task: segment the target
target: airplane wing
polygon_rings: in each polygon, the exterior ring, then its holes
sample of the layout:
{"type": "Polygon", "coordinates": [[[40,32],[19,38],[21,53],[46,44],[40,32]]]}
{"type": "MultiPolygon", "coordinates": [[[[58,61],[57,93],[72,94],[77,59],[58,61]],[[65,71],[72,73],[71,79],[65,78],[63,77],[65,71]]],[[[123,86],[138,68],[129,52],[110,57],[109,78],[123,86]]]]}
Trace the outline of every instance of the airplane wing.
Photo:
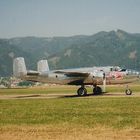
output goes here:
{"type": "Polygon", "coordinates": [[[55,71],[54,73],[61,74],[63,74],[69,77],[87,77],[91,74],[90,73],[84,72],[73,72],[67,71],[57,70],[59,71],[55,71]]]}

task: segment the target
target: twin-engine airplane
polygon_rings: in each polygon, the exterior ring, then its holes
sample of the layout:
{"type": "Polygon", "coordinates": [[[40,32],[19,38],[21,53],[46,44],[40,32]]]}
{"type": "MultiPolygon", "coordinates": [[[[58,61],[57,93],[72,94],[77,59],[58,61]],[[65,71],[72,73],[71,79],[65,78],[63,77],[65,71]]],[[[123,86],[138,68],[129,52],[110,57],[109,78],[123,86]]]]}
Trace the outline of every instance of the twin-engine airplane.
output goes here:
{"type": "MultiPolygon", "coordinates": [[[[134,82],[139,80],[140,79],[139,75],[140,73],[136,71],[129,71],[125,69],[121,69],[120,67],[109,67],[111,66],[105,67],[94,67],[82,68],[70,69],[56,70],[50,71],[49,68],[47,60],[40,60],[37,64],[37,71],[27,70],[26,67],[25,62],[23,57],[17,57],[19,58],[15,58],[13,64],[13,72],[14,76],[24,80],[38,82],[54,84],[60,84],[77,85],[81,85],[81,87],[77,90],[77,94],[80,96],[82,96],[87,95],[87,91],[85,87],[85,85],[93,85],[93,94],[98,95],[102,93],[102,88],[96,85],[102,85],[102,84],[106,85],[111,84],[126,84],[134,82]]],[[[133,93],[132,92],[128,87],[125,91],[125,92],[127,95],[131,95],[133,93]]]]}

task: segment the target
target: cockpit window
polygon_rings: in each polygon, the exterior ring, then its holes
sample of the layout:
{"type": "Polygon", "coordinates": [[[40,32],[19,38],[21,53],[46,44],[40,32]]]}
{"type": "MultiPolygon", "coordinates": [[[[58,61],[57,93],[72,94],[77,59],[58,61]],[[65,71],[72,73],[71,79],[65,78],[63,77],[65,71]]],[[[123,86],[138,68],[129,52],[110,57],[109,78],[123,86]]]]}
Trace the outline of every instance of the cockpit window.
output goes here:
{"type": "Polygon", "coordinates": [[[110,67],[110,71],[120,71],[120,67],[116,66],[115,66],[111,68],[110,67]]]}
{"type": "Polygon", "coordinates": [[[110,68],[110,71],[113,71],[113,68],[110,68]]]}
{"type": "Polygon", "coordinates": [[[126,71],[126,69],[122,69],[119,71],[124,72],[126,71]]]}

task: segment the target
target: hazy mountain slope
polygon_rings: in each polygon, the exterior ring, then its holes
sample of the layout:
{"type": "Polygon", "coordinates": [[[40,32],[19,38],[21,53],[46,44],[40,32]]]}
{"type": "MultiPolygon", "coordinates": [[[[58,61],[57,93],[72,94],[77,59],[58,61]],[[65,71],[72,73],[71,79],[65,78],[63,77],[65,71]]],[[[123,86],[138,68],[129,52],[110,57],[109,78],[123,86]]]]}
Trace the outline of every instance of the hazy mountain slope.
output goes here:
{"type": "MultiPolygon", "coordinates": [[[[12,64],[13,66],[13,58],[16,57],[22,56],[31,61],[33,62],[31,63],[30,64],[31,68],[32,66],[31,65],[34,61],[32,57],[29,53],[25,52],[21,49],[19,49],[19,48],[15,46],[10,44],[9,41],[9,40],[4,39],[0,39],[0,76],[3,76],[12,75],[13,68],[12,64]]],[[[29,64],[27,60],[27,66],[29,66],[29,64]]]]}
{"type": "Polygon", "coordinates": [[[90,40],[89,42],[84,44],[74,45],[60,53],[54,56],[49,58],[49,62],[51,63],[53,67],[59,68],[74,67],[88,66],[113,65],[118,65],[130,68],[134,68],[139,69],[140,65],[140,35],[133,34],[129,34],[123,31],[119,30],[117,32],[113,31],[109,32],[101,32],[92,36],[90,36],[90,40]]]}
{"type": "Polygon", "coordinates": [[[15,38],[10,39],[10,43],[13,45],[15,45],[22,49],[26,52],[31,52],[29,53],[36,54],[38,58],[43,57],[45,58],[56,53],[60,52],[64,49],[68,48],[69,47],[73,44],[77,44],[86,42],[88,37],[86,36],[74,36],[72,37],[61,37],[45,38],[31,37],[15,38]]]}
{"type": "Polygon", "coordinates": [[[118,65],[126,67],[140,70],[140,34],[131,34],[120,30],[116,31],[104,32],[103,31],[96,34],[89,36],[80,35],[82,36],[63,37],[43,38],[39,37],[27,37],[7,39],[0,39],[0,76],[11,75],[12,73],[12,61],[14,57],[20,56],[24,57],[27,65],[28,69],[36,69],[36,64],[38,60],[43,59],[49,59],[49,64],[51,69],[67,68],[78,67],[93,66],[118,65]]]}

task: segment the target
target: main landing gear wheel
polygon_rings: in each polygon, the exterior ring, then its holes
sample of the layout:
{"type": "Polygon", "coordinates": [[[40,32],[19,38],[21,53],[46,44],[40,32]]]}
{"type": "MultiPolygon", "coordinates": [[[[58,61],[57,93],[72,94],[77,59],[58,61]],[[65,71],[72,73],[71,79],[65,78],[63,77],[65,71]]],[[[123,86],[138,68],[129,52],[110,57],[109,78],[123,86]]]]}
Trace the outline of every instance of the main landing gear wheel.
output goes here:
{"type": "Polygon", "coordinates": [[[93,94],[96,95],[101,95],[102,93],[102,88],[98,86],[95,86],[93,89],[93,94]]]}
{"type": "Polygon", "coordinates": [[[78,96],[83,96],[87,95],[87,91],[86,88],[82,87],[80,87],[77,91],[78,96]]]}
{"type": "Polygon", "coordinates": [[[125,91],[126,95],[131,95],[132,94],[132,90],[130,89],[126,89],[125,91]]]}

